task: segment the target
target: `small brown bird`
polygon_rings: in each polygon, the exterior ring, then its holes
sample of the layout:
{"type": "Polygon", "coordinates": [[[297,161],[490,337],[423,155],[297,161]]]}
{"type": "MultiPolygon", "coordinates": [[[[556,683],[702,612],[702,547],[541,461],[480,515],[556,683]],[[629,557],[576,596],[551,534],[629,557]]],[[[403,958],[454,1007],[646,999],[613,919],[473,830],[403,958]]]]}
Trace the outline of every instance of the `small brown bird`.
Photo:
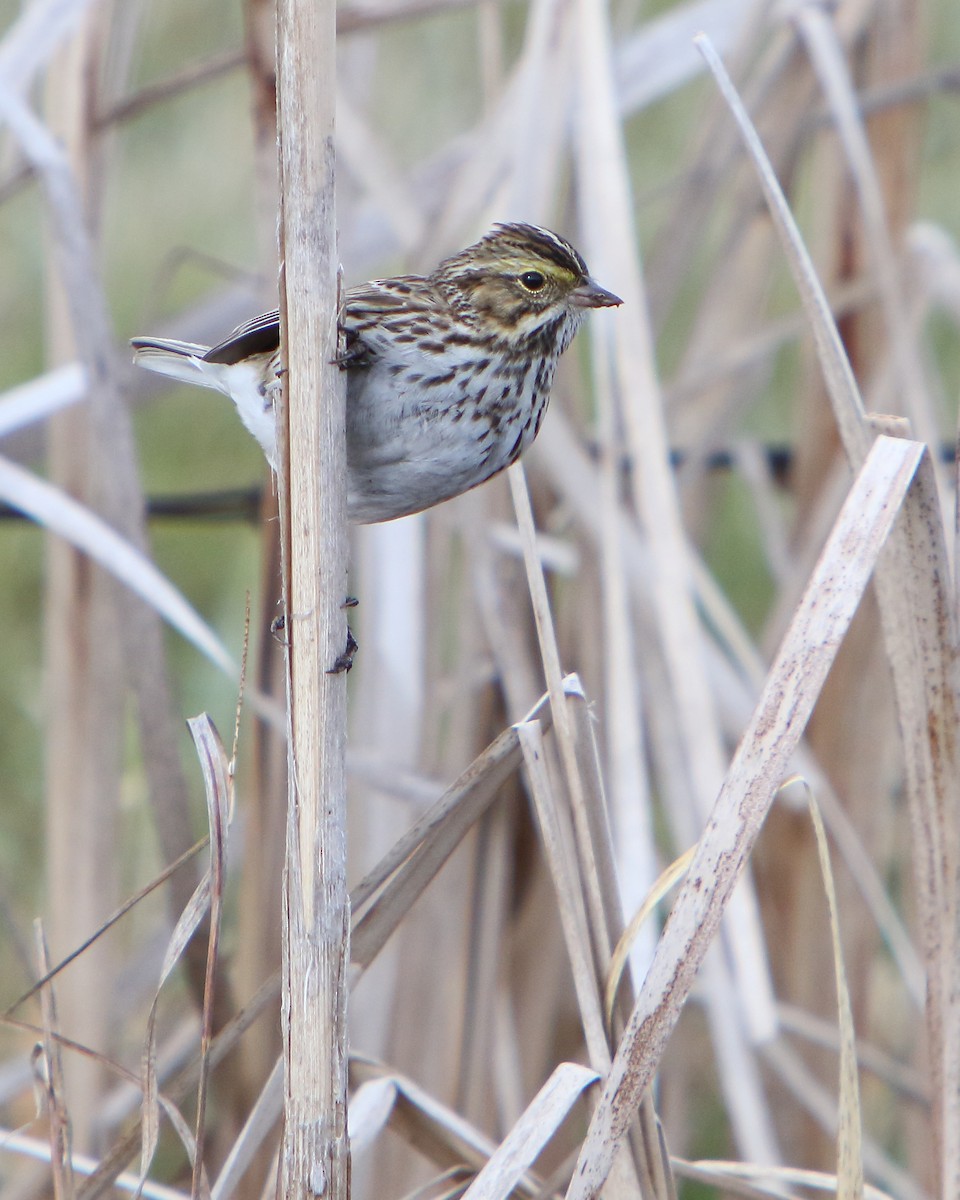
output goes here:
{"type": "MultiPolygon", "coordinates": [[[[346,349],[339,363],[347,372],[348,514],[357,523],[383,522],[429,508],[475,487],[517,460],[536,438],[549,398],[557,362],[581,325],[587,309],[618,305],[622,300],[593,281],[580,254],[565,239],[545,229],[527,224],[504,224],[441,264],[428,276],[404,276],[362,284],[347,291],[342,319],[346,349]]],[[[226,393],[235,403],[242,420],[276,468],[276,439],[273,403],[280,379],[279,313],[274,310],[239,327],[214,348],[171,340],[138,338],[133,341],[136,362],[149,370],[226,393]]]]}

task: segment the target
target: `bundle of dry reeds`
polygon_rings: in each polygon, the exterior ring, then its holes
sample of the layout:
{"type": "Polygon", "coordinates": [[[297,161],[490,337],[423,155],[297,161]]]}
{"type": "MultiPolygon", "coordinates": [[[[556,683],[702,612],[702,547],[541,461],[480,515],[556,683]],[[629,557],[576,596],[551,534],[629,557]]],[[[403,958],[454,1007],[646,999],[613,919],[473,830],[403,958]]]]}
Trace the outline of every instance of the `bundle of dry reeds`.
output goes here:
{"type": "Polygon", "coordinates": [[[37,0],[5,5],[0,54],[0,430],[2,711],[0,1183],[5,1197],[185,1196],[528,1197],[880,1196],[953,1200],[960,1192],[960,714],[953,456],[960,262],[951,233],[960,153],[951,119],[960,44],[951,2],[707,0],[495,0],[269,1],[37,0]],[[523,219],[569,233],[597,278],[625,299],[566,355],[541,436],[521,467],[430,513],[346,534],[323,483],[343,460],[299,431],[338,405],[336,373],[301,336],[291,362],[289,481],[277,488],[225,400],[133,375],[125,339],[146,331],[210,342],[276,300],[280,198],[289,331],[312,328],[333,305],[338,261],[348,282],[431,266],[497,221],[523,219]],[[347,561],[360,650],[349,678],[316,670],[304,629],[340,637],[347,561]],[[299,253],[318,185],[337,195],[312,256],[299,253]],[[284,514],[307,503],[319,513],[310,545],[284,514]],[[285,578],[288,638],[270,632],[285,578]],[[304,148],[290,132],[306,112],[317,141],[304,148]],[[335,128],[336,177],[317,146],[335,128]],[[339,1085],[349,1089],[349,1168],[339,1085]]]}

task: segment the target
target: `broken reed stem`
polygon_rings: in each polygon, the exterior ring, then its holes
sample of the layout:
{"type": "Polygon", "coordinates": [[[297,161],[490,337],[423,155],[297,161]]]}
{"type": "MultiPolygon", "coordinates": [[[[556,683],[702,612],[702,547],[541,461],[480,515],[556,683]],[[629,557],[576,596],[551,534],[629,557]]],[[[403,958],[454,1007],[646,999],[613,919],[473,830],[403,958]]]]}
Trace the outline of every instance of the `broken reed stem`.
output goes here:
{"type": "Polygon", "coordinates": [[[343,606],[347,584],[345,404],[343,377],[333,363],[337,355],[338,263],[334,194],[335,0],[280,0],[278,7],[278,118],[280,157],[281,356],[286,369],[279,423],[281,534],[287,650],[288,734],[288,818],[283,916],[282,1027],[285,1068],[285,1113],[280,1192],[286,1199],[324,1194],[327,1200],[345,1200],[349,1193],[349,1154],[346,1123],[346,970],[349,959],[349,904],[346,886],[345,788],[346,675],[328,673],[347,643],[343,606]]]}

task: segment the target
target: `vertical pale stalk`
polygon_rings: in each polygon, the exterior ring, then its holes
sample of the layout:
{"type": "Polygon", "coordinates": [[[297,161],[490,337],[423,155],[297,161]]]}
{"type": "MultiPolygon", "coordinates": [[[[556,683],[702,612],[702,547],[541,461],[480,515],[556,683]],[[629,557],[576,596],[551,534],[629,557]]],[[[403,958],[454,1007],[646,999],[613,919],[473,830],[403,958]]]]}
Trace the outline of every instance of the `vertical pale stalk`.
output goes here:
{"type": "MultiPolygon", "coordinates": [[[[122,648],[115,632],[118,622],[115,584],[60,538],[50,538],[47,548],[45,622],[47,736],[45,765],[48,929],[55,959],[81,943],[115,902],[116,871],[112,861],[119,791],[122,694],[122,648]]],[[[87,17],[80,31],[54,57],[46,94],[50,130],[62,140],[65,157],[77,183],[75,220],[83,222],[80,196],[93,201],[96,186],[95,151],[89,126],[91,63],[97,54],[101,28],[98,19],[87,17]]],[[[95,506],[100,498],[94,414],[90,406],[77,406],[49,423],[47,437],[48,467],[52,480],[77,499],[95,506]]],[[[80,1042],[103,1049],[109,1040],[109,1016],[105,1005],[89,1003],[103,978],[112,971],[110,946],[101,942],[78,960],[60,988],[60,1009],[65,1026],[80,1042]]],[[[71,318],[71,299],[58,256],[56,226],[51,222],[46,339],[50,363],[71,361],[78,353],[77,329],[71,318]]],[[[73,1111],[75,1144],[83,1151],[90,1148],[94,1118],[105,1084],[102,1066],[91,1058],[67,1056],[65,1101],[73,1111]]]]}
{"type": "MultiPolygon", "coordinates": [[[[611,324],[612,355],[619,394],[629,398],[622,411],[623,428],[634,469],[630,480],[634,506],[643,523],[650,549],[653,610],[668,684],[657,702],[674,727],[684,771],[670,782],[674,800],[669,806],[671,822],[682,840],[693,840],[707,818],[724,772],[724,753],[715,706],[706,673],[704,645],[693,596],[692,563],[669,461],[668,442],[639,256],[623,250],[635,244],[629,176],[612,83],[612,40],[608,5],[580,3],[578,65],[582,74],[578,154],[578,182],[591,263],[599,278],[608,279],[624,299],[623,310],[611,324]]],[[[725,916],[724,959],[717,955],[711,968],[714,986],[704,992],[716,1053],[740,1064],[737,1070],[720,1073],[738,1145],[755,1161],[777,1162],[777,1142],[750,1045],[772,1035],[775,1029],[772,986],[767,970],[755,894],[748,879],[738,890],[725,916]],[[730,997],[734,982],[743,1001],[740,1022],[729,1021],[730,997]]]]}
{"type": "Polygon", "coordinates": [[[278,7],[278,109],[281,209],[280,233],[282,342],[285,402],[280,413],[281,471],[280,494],[287,651],[289,782],[283,930],[283,1033],[285,1072],[285,1114],[281,1189],[284,1197],[321,1196],[341,1200],[349,1193],[349,1153],[346,1122],[346,1013],[349,913],[346,879],[345,798],[346,676],[328,673],[345,647],[347,632],[343,605],[347,587],[346,479],[343,378],[333,363],[337,353],[338,264],[334,194],[335,0],[280,0],[278,7]]]}
{"type": "MultiPolygon", "coordinates": [[[[252,771],[244,790],[245,836],[258,852],[243,857],[238,920],[243,931],[232,966],[238,993],[252,994],[267,973],[279,969],[281,956],[279,893],[285,850],[286,739],[266,722],[252,722],[241,771],[252,771]]],[[[258,275],[263,279],[262,311],[276,305],[278,180],[276,88],[276,0],[246,0],[243,7],[253,136],[255,225],[258,275]]],[[[276,490],[269,486],[264,489],[261,511],[260,607],[253,616],[250,677],[265,694],[277,696],[284,687],[285,665],[268,626],[276,614],[280,588],[280,545],[276,490]]],[[[280,1053],[279,1019],[259,1022],[248,1036],[241,1064],[248,1089],[259,1090],[280,1053]]]]}

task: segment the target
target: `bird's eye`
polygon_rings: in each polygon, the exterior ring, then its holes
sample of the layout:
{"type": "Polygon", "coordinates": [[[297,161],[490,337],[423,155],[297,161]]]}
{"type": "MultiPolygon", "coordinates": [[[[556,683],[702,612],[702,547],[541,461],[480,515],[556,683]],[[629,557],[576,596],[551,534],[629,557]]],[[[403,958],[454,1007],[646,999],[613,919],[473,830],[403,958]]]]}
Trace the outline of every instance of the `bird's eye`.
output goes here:
{"type": "Polygon", "coordinates": [[[541,290],[544,286],[546,281],[544,275],[538,271],[529,271],[522,273],[519,277],[519,281],[526,290],[533,292],[541,290]]]}

